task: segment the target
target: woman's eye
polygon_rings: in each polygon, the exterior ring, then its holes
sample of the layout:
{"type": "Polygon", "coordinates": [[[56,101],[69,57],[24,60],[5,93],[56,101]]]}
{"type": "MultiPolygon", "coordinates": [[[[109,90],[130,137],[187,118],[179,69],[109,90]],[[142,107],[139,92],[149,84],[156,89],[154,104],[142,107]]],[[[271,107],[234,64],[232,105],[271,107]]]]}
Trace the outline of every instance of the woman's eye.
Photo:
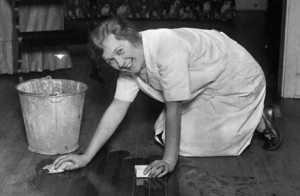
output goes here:
{"type": "Polygon", "coordinates": [[[114,64],[113,63],[113,59],[109,59],[108,61],[107,59],[107,63],[110,65],[114,64]]]}
{"type": "Polygon", "coordinates": [[[120,55],[123,53],[123,50],[121,49],[117,51],[117,54],[120,55]]]}

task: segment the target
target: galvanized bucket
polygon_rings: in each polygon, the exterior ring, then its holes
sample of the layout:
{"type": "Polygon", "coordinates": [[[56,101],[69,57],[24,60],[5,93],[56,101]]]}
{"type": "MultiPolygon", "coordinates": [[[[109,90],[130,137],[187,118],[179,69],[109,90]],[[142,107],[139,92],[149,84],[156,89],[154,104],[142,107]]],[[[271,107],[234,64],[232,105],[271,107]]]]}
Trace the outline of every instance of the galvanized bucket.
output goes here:
{"type": "Polygon", "coordinates": [[[48,76],[45,78],[35,79],[23,82],[17,85],[16,88],[19,94],[19,95],[28,143],[28,149],[33,152],[49,155],[68,153],[74,151],[79,147],[78,143],[83,109],[84,103],[85,93],[88,87],[84,83],[71,80],[59,79],[53,79],[48,76]]]}

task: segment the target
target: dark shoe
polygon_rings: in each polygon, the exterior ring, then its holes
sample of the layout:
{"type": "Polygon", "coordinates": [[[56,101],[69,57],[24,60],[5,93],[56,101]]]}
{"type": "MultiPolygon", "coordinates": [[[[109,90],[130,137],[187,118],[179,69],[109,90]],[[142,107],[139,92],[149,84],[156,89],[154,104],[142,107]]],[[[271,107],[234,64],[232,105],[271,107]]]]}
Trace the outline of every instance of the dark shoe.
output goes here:
{"type": "Polygon", "coordinates": [[[282,138],[279,129],[276,127],[275,122],[275,118],[274,111],[273,107],[265,107],[264,111],[263,112],[263,116],[262,116],[266,127],[264,131],[263,130],[263,134],[267,141],[266,142],[263,147],[264,150],[271,151],[275,150],[279,148],[282,142],[282,138]]]}

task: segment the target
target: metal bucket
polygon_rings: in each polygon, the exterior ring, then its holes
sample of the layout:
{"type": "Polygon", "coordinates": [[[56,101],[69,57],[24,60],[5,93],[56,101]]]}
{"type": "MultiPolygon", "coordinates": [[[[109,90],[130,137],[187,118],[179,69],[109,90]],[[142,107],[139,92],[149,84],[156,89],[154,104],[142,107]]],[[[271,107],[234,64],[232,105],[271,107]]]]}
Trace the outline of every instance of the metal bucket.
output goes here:
{"type": "Polygon", "coordinates": [[[19,94],[28,143],[28,149],[33,152],[49,155],[68,153],[74,151],[79,147],[78,143],[85,95],[87,89],[87,85],[83,83],[71,80],[57,79],[53,79],[49,76],[45,78],[35,79],[23,82],[17,85],[16,88],[19,94]]]}

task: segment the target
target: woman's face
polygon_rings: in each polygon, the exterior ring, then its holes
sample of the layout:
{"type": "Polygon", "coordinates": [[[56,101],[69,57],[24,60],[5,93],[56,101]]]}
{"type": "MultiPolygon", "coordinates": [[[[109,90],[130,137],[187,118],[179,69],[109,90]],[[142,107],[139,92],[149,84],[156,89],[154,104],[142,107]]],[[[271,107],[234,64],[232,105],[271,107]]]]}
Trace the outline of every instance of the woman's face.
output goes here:
{"type": "Polygon", "coordinates": [[[109,34],[104,40],[102,44],[103,49],[104,51],[102,56],[105,61],[116,70],[133,73],[139,73],[142,68],[145,64],[145,60],[144,55],[142,44],[136,47],[131,43],[127,40],[117,40],[113,34],[109,34]]]}

